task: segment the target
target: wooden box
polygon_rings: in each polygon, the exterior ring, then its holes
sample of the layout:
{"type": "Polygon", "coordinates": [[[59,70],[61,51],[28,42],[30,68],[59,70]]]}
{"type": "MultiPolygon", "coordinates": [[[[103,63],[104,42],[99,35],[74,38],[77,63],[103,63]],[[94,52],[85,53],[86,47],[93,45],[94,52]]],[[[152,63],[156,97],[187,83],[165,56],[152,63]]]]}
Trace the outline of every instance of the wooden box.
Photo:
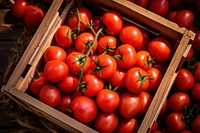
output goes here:
{"type": "MultiPolygon", "coordinates": [[[[70,132],[84,132],[91,133],[96,131],[85,125],[68,116],[53,108],[43,103],[29,95],[25,92],[37,68],[41,58],[45,50],[50,44],[53,38],[53,36],[57,28],[61,25],[64,20],[66,15],[73,4],[73,1],[68,2],[61,15],[58,11],[64,0],[55,0],[49,10],[40,26],[34,36],[23,55],[6,85],[3,88],[4,93],[17,101],[27,109],[36,114],[49,120],[70,132]]],[[[124,0],[84,0],[84,4],[94,6],[95,11],[100,8],[105,9],[107,8],[117,10],[125,15],[124,19],[133,23],[143,29],[155,35],[160,35],[165,37],[171,41],[177,46],[174,52],[172,59],[156,93],[155,94],[151,104],[139,128],[138,133],[143,133],[148,132],[151,127],[153,123],[157,118],[164,102],[167,96],[176,77],[176,73],[178,69],[182,64],[188,52],[195,35],[193,32],[179,27],[174,23],[169,21],[164,18],[157,15],[151,12],[128,1],[124,0]],[[96,5],[98,8],[95,8],[96,5]]]]}

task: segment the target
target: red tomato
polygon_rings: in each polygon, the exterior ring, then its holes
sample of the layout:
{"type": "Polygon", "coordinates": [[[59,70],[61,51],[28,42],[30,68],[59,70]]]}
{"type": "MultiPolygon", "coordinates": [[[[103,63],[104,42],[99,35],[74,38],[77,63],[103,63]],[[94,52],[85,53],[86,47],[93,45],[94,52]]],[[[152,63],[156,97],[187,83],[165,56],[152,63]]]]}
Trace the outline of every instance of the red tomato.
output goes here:
{"type": "Polygon", "coordinates": [[[150,0],[134,0],[134,3],[142,7],[146,8],[148,5],[150,0]]]}
{"type": "Polygon", "coordinates": [[[157,37],[153,39],[152,39],[149,44],[148,48],[148,52],[149,51],[151,56],[153,57],[151,58],[156,58],[154,59],[160,62],[164,62],[168,60],[172,55],[172,47],[168,40],[165,39],[161,37],[157,37]]]}
{"type": "Polygon", "coordinates": [[[142,43],[139,48],[139,45],[137,48],[138,51],[144,50],[147,50],[148,49],[148,45],[150,41],[150,36],[144,31],[142,31],[143,39],[142,43]]]}
{"type": "Polygon", "coordinates": [[[139,94],[137,94],[126,92],[127,93],[123,93],[120,97],[120,102],[118,106],[119,113],[125,118],[131,118],[138,114],[140,112],[141,108],[141,103],[139,94]]]}
{"type": "Polygon", "coordinates": [[[48,105],[52,107],[56,107],[59,103],[61,98],[61,96],[60,92],[55,86],[48,84],[44,86],[43,86],[40,91],[39,96],[39,100],[48,105]]]}
{"type": "Polygon", "coordinates": [[[169,130],[169,131],[174,132],[179,132],[183,130],[184,130],[184,124],[182,120],[182,114],[175,112],[171,112],[167,117],[166,121],[167,127],[169,130]]]}
{"type": "Polygon", "coordinates": [[[168,0],[151,0],[148,7],[149,10],[161,16],[165,16],[168,12],[169,7],[169,3],[168,0]]]}
{"type": "Polygon", "coordinates": [[[200,101],[200,83],[195,83],[193,87],[191,89],[191,96],[196,100],[200,101]]]}
{"type": "Polygon", "coordinates": [[[200,131],[200,127],[199,129],[200,125],[200,115],[198,115],[194,121],[193,121],[191,125],[191,129],[192,133],[199,133],[200,131]]]}
{"type": "Polygon", "coordinates": [[[164,102],[160,111],[160,115],[165,115],[167,113],[168,109],[168,100],[167,98],[164,102]]]}
{"type": "Polygon", "coordinates": [[[104,87],[104,81],[100,78],[92,74],[85,74],[82,79],[82,81],[80,85],[80,88],[83,94],[89,97],[95,97],[104,87]]]}
{"type": "Polygon", "coordinates": [[[131,92],[135,93],[139,93],[143,91],[147,90],[147,89],[149,85],[149,79],[148,75],[146,71],[138,67],[133,67],[129,69],[126,73],[124,77],[124,83],[126,88],[131,92]]]}
{"type": "Polygon", "coordinates": [[[158,128],[158,121],[154,121],[154,122],[151,128],[151,133],[154,133],[158,128]]]}
{"type": "Polygon", "coordinates": [[[48,62],[47,62],[44,68],[44,73],[46,78],[50,81],[54,82],[58,82],[62,80],[64,80],[64,79],[68,74],[68,70],[69,72],[67,64],[65,62],[58,60],[52,60],[48,62]]]}
{"type": "Polygon", "coordinates": [[[191,60],[194,54],[193,46],[192,48],[191,46],[190,50],[189,50],[187,55],[185,59],[186,61],[191,60]]]}
{"type": "Polygon", "coordinates": [[[193,47],[195,51],[200,51],[200,31],[199,30],[194,33],[196,34],[194,40],[192,44],[192,48],[193,47]]]}
{"type": "Polygon", "coordinates": [[[105,112],[112,112],[118,107],[120,99],[119,95],[114,91],[113,91],[109,89],[104,89],[102,90],[97,94],[96,101],[97,104],[100,109],[105,112]],[[110,104],[107,104],[108,103],[110,104]]]}
{"type": "Polygon", "coordinates": [[[101,16],[94,16],[92,19],[93,23],[92,27],[95,32],[98,32],[99,29],[103,27],[103,22],[102,24],[101,16]]]}
{"type": "Polygon", "coordinates": [[[33,78],[29,85],[29,89],[32,94],[36,96],[38,96],[40,91],[42,87],[49,83],[49,82],[46,77],[45,78],[44,72],[40,72],[36,73],[36,74],[33,78]]]}
{"type": "Polygon", "coordinates": [[[200,82],[200,61],[197,61],[194,65],[196,68],[194,73],[193,74],[195,82],[200,82]]]}
{"type": "Polygon", "coordinates": [[[136,51],[134,47],[129,44],[122,44],[124,45],[120,45],[116,50],[114,56],[117,63],[118,68],[124,69],[128,69],[134,66],[137,60],[136,53],[136,51]]]}
{"type": "Polygon", "coordinates": [[[64,93],[73,93],[78,87],[78,77],[74,76],[76,75],[68,74],[63,80],[57,83],[58,86],[60,91],[64,93]]]}
{"type": "Polygon", "coordinates": [[[119,37],[121,42],[125,44],[129,44],[133,46],[136,50],[136,51],[140,50],[138,49],[141,48],[143,41],[144,37],[143,39],[143,35],[142,32],[140,28],[135,26],[127,26],[123,27],[121,31],[120,30],[120,34],[119,37]]]}
{"type": "Polygon", "coordinates": [[[96,103],[90,98],[85,96],[80,96],[76,97],[76,98],[72,100],[70,107],[71,110],[75,119],[83,123],[88,123],[90,122],[96,117],[98,110],[96,103]]]}
{"type": "Polygon", "coordinates": [[[118,12],[114,11],[109,11],[105,13],[102,15],[102,21],[105,26],[106,26],[106,30],[105,30],[107,34],[111,35],[115,35],[119,33],[123,27],[123,21],[122,17],[118,12]]]}
{"type": "Polygon", "coordinates": [[[26,0],[16,0],[14,4],[12,6],[12,10],[11,8],[12,14],[13,16],[20,19],[23,18],[24,13],[29,4],[26,0]]]}
{"type": "Polygon", "coordinates": [[[62,95],[59,103],[57,107],[57,109],[67,115],[71,115],[69,110],[67,110],[71,107],[70,106],[72,99],[71,95],[65,94],[66,95],[62,95]]]}
{"type": "Polygon", "coordinates": [[[194,17],[193,13],[189,10],[180,10],[182,11],[178,11],[175,16],[174,20],[176,20],[173,22],[177,23],[180,27],[184,27],[188,28],[191,27],[194,21],[194,17]]]}
{"type": "Polygon", "coordinates": [[[189,130],[184,129],[185,130],[183,130],[179,133],[193,133],[189,130]]]}
{"type": "Polygon", "coordinates": [[[151,93],[145,92],[141,92],[139,95],[141,103],[141,107],[139,108],[141,108],[139,114],[140,115],[145,115],[145,114],[147,111],[150,105],[153,98],[152,97],[150,94],[151,93]]]}
{"type": "Polygon", "coordinates": [[[135,118],[126,118],[128,119],[122,118],[124,119],[120,120],[118,125],[115,131],[117,132],[115,133],[136,133],[139,127],[139,123],[137,119],[135,118]]]}
{"type": "Polygon", "coordinates": [[[64,48],[72,46],[73,42],[73,40],[75,37],[74,33],[73,33],[71,28],[69,26],[65,25],[61,25],[57,30],[55,33],[55,40],[56,42],[59,46],[64,48]]]}
{"type": "Polygon", "coordinates": [[[184,106],[188,106],[190,103],[190,98],[187,93],[183,92],[175,92],[177,93],[173,93],[168,99],[168,102],[167,102],[170,109],[175,112],[180,112],[183,108],[184,106]]]}
{"type": "Polygon", "coordinates": [[[94,123],[95,129],[99,132],[104,133],[108,132],[106,133],[110,133],[114,131],[118,124],[118,120],[119,122],[117,114],[114,112],[109,113],[103,112],[99,112],[97,116],[94,121],[94,123]]]}
{"type": "Polygon", "coordinates": [[[158,69],[161,73],[163,75],[164,75],[168,67],[168,63],[166,62],[161,62],[155,61],[157,62],[154,62],[152,67],[154,67],[158,69]]]}
{"type": "Polygon", "coordinates": [[[191,72],[188,70],[184,68],[180,68],[178,71],[178,73],[176,79],[174,83],[175,89],[179,90],[180,91],[187,91],[191,89],[193,87],[194,83],[194,78],[191,72]]]}
{"type": "Polygon", "coordinates": [[[45,62],[47,62],[51,60],[56,60],[65,61],[67,56],[66,52],[65,51],[65,50],[60,47],[56,46],[51,46],[47,48],[44,53],[44,58],[45,62]]]}
{"type": "Polygon", "coordinates": [[[35,6],[31,5],[29,5],[24,12],[23,19],[25,24],[29,27],[35,27],[39,26],[42,21],[44,17],[44,13],[43,10],[35,6]]]}
{"type": "Polygon", "coordinates": [[[172,10],[174,11],[169,11],[166,17],[167,19],[173,22],[175,21],[175,17],[178,11],[176,10],[172,10]]]}

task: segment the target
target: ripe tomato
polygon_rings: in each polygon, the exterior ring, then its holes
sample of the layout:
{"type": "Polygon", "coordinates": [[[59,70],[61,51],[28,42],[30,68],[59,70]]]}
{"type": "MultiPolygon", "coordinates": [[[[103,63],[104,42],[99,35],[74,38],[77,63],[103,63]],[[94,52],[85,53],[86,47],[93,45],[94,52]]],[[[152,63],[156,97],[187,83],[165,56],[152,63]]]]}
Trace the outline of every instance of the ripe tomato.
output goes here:
{"type": "Polygon", "coordinates": [[[174,93],[168,98],[168,102],[167,102],[170,109],[171,110],[175,112],[180,112],[183,108],[184,106],[188,106],[190,103],[190,98],[187,93],[183,92],[177,92],[175,93],[174,93]]]}
{"type": "Polygon", "coordinates": [[[120,99],[119,95],[114,91],[109,89],[104,89],[102,90],[97,94],[96,101],[97,104],[100,109],[105,112],[112,112],[118,107],[120,99]],[[108,103],[110,104],[107,104],[108,103]]]}
{"type": "Polygon", "coordinates": [[[149,85],[149,78],[148,73],[144,70],[138,67],[133,67],[129,69],[126,73],[124,77],[124,83],[126,88],[131,92],[135,93],[139,93],[143,91],[147,90],[147,89],[149,85]]]}
{"type": "Polygon", "coordinates": [[[84,31],[88,29],[88,25],[89,25],[92,18],[92,14],[90,10],[85,7],[79,7],[78,9],[74,9],[71,11],[70,12],[67,17],[66,20],[67,25],[72,29],[76,29],[74,28],[79,29],[79,27],[81,31],[84,31]],[[79,13],[79,18],[78,16],[79,13]],[[80,16],[80,21],[79,19],[80,16]],[[79,24],[80,22],[80,26],[79,24]]]}
{"type": "Polygon", "coordinates": [[[194,121],[193,121],[191,125],[191,129],[192,133],[199,133],[200,131],[200,127],[199,129],[200,125],[200,115],[198,115],[194,121]]]}
{"type": "Polygon", "coordinates": [[[70,108],[70,106],[72,99],[71,95],[65,94],[63,95],[62,95],[59,103],[57,107],[57,109],[67,115],[71,115],[68,109],[70,108]]]}
{"type": "Polygon", "coordinates": [[[138,45],[137,50],[137,51],[146,50],[148,49],[148,45],[150,41],[150,36],[144,31],[142,31],[143,38],[142,45],[141,43],[140,48],[138,45]]]}
{"type": "Polygon", "coordinates": [[[83,94],[89,97],[95,97],[104,87],[104,81],[100,78],[95,75],[91,74],[85,74],[82,79],[82,81],[80,85],[80,88],[83,94]]]}
{"type": "Polygon", "coordinates": [[[23,18],[24,13],[29,4],[26,0],[16,0],[14,4],[12,6],[12,10],[11,8],[12,14],[15,18],[19,18],[19,19],[23,18]]]}
{"type": "Polygon", "coordinates": [[[99,132],[103,133],[107,132],[110,133],[114,131],[118,124],[118,120],[119,122],[117,114],[114,112],[107,113],[105,112],[99,112],[97,116],[94,121],[94,125],[96,130],[99,132]]]}
{"type": "Polygon", "coordinates": [[[189,130],[184,129],[185,130],[183,130],[179,133],[193,133],[189,130]]]}
{"type": "Polygon", "coordinates": [[[92,19],[93,23],[92,27],[95,32],[98,32],[99,29],[103,27],[103,22],[102,24],[101,16],[94,16],[92,19]]]}
{"type": "Polygon", "coordinates": [[[187,91],[191,89],[193,87],[194,83],[194,78],[191,72],[188,70],[184,68],[180,68],[178,71],[178,73],[174,83],[175,89],[179,90],[180,91],[187,91]]]}
{"type": "Polygon", "coordinates": [[[169,8],[169,4],[168,0],[151,0],[148,7],[149,10],[161,16],[166,16],[166,15],[168,12],[169,8]]]}
{"type": "Polygon", "coordinates": [[[44,58],[45,62],[47,62],[51,60],[56,60],[65,61],[67,56],[66,52],[65,51],[65,50],[58,46],[50,46],[45,50],[44,54],[44,58]]]}
{"type": "Polygon", "coordinates": [[[55,107],[59,104],[61,97],[60,91],[56,88],[56,86],[48,84],[44,86],[43,86],[40,91],[39,96],[39,100],[48,105],[52,107],[55,107]]]}
{"type": "Polygon", "coordinates": [[[72,100],[72,101],[70,105],[70,108],[72,112],[75,119],[83,123],[88,123],[90,122],[96,117],[98,110],[96,103],[90,98],[85,96],[79,96],[72,100]]]}
{"type": "Polygon", "coordinates": [[[105,26],[106,26],[106,30],[105,30],[107,34],[111,35],[115,35],[119,33],[123,27],[123,21],[122,17],[118,12],[114,11],[109,11],[105,12],[102,16],[102,21],[105,26]]]}
{"type": "Polygon", "coordinates": [[[143,41],[143,38],[144,40],[142,32],[140,28],[135,26],[126,26],[124,27],[123,27],[121,31],[120,30],[120,34],[119,37],[121,42],[125,44],[129,44],[133,46],[136,50],[137,52],[142,45],[143,41]]]}
{"type": "Polygon", "coordinates": [[[145,115],[145,114],[147,111],[150,105],[153,98],[152,97],[150,94],[151,93],[145,92],[141,92],[139,95],[141,103],[141,105],[139,115],[145,115]]]}
{"type": "Polygon", "coordinates": [[[126,118],[128,119],[124,118],[121,120],[120,120],[118,125],[115,131],[117,132],[115,133],[136,133],[139,127],[139,123],[137,119],[135,118],[126,118]]]}
{"type": "Polygon", "coordinates": [[[35,27],[39,26],[42,21],[44,17],[44,13],[43,10],[35,6],[31,5],[29,5],[24,12],[23,19],[25,24],[29,27],[35,27]]]}
{"type": "Polygon", "coordinates": [[[200,61],[196,61],[198,62],[194,63],[194,65],[196,68],[194,73],[193,74],[195,81],[196,82],[200,82],[200,61]]]}
{"type": "Polygon", "coordinates": [[[157,62],[154,62],[152,67],[154,67],[158,69],[161,73],[163,75],[164,75],[168,67],[168,63],[166,62],[161,62],[155,61],[157,62]]]}
{"type": "Polygon", "coordinates": [[[164,62],[168,60],[172,55],[172,47],[168,40],[167,40],[162,37],[157,37],[153,39],[152,39],[149,44],[148,48],[148,52],[149,51],[151,56],[153,57],[151,58],[155,58],[155,60],[162,62],[164,62]]]}
{"type": "Polygon", "coordinates": [[[121,115],[125,118],[131,118],[138,114],[140,112],[141,108],[141,103],[139,94],[137,94],[126,92],[127,93],[123,93],[120,97],[120,102],[118,106],[118,110],[121,115]]]}
{"type": "Polygon", "coordinates": [[[136,51],[134,47],[129,44],[122,44],[124,45],[120,45],[116,50],[114,55],[118,68],[124,69],[128,69],[134,66],[137,60],[136,53],[136,51]]]}
{"type": "Polygon", "coordinates": [[[78,77],[74,75],[70,74],[68,74],[63,80],[57,83],[57,85],[60,91],[64,93],[73,93],[78,87],[78,77]]]}
{"type": "Polygon", "coordinates": [[[191,60],[194,54],[193,46],[192,48],[191,46],[190,50],[189,50],[187,55],[185,59],[186,61],[191,60]]]}
{"type": "Polygon", "coordinates": [[[194,100],[200,101],[200,83],[195,83],[193,87],[191,89],[191,94],[192,98],[196,99],[194,100]]]}
{"type": "Polygon", "coordinates": [[[69,72],[67,64],[65,62],[58,60],[52,60],[48,62],[47,62],[44,68],[44,73],[46,78],[50,81],[54,82],[58,82],[62,80],[64,80],[64,79],[68,74],[68,70],[69,72]]]}
{"type": "Polygon", "coordinates": [[[189,10],[181,10],[177,12],[174,19],[175,21],[174,22],[178,24],[180,27],[184,27],[188,28],[191,27],[194,21],[194,14],[189,10]]]}
{"type": "Polygon", "coordinates": [[[146,8],[148,5],[150,1],[151,0],[134,0],[134,3],[144,8],[146,8]]]}
{"type": "Polygon", "coordinates": [[[200,51],[200,31],[199,30],[194,33],[196,34],[194,40],[192,44],[192,47],[195,49],[193,50],[200,51]]]}
{"type": "Polygon", "coordinates": [[[61,25],[57,30],[57,32],[56,30],[54,37],[55,35],[55,40],[56,42],[59,46],[64,48],[72,46],[74,37],[75,37],[74,33],[73,33],[71,28],[69,26],[65,25],[61,25]]]}
{"type": "Polygon", "coordinates": [[[38,96],[40,91],[42,87],[49,83],[49,82],[46,77],[45,78],[44,72],[40,72],[36,73],[36,74],[33,78],[29,85],[29,89],[32,94],[36,96],[38,96]]]}
{"type": "Polygon", "coordinates": [[[167,104],[168,100],[167,98],[164,102],[160,111],[160,115],[165,115],[167,113],[168,109],[168,102],[167,104]]]}
{"type": "Polygon", "coordinates": [[[172,10],[174,11],[169,11],[166,17],[167,19],[173,22],[175,21],[175,17],[178,11],[176,10],[172,10]]]}

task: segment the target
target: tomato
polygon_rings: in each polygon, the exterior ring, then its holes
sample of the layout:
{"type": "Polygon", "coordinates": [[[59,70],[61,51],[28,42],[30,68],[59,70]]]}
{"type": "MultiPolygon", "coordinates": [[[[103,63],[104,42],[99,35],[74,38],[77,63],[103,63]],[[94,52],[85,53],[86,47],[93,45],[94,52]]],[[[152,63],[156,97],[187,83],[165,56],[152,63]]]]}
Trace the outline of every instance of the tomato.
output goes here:
{"type": "Polygon", "coordinates": [[[158,88],[162,80],[162,76],[163,77],[161,73],[157,68],[154,67],[152,68],[148,71],[150,80],[149,81],[149,86],[147,90],[150,91],[154,91],[155,92],[158,88]]]}
{"type": "Polygon", "coordinates": [[[160,71],[162,75],[164,75],[168,67],[168,63],[166,62],[161,62],[155,61],[157,62],[154,62],[152,67],[156,68],[160,71]]]}
{"type": "Polygon", "coordinates": [[[75,46],[77,50],[78,51],[82,53],[87,54],[87,53],[89,49],[89,48],[93,47],[92,48],[91,54],[92,52],[92,54],[96,51],[97,47],[97,43],[98,45],[97,41],[94,45],[93,44],[94,42],[95,36],[92,34],[88,32],[83,32],[79,35],[78,36],[75,41],[75,46]],[[94,46],[92,47],[92,45],[94,46]]]}
{"type": "Polygon", "coordinates": [[[191,89],[191,96],[196,100],[200,101],[200,83],[195,83],[193,87],[191,89]]]}
{"type": "Polygon", "coordinates": [[[141,42],[140,48],[138,45],[137,50],[137,51],[146,50],[148,49],[148,45],[150,41],[150,36],[144,31],[142,31],[143,39],[142,44],[141,42]]]}
{"type": "Polygon", "coordinates": [[[158,129],[158,121],[154,121],[154,122],[151,128],[151,133],[152,133],[158,129]]]}
{"type": "Polygon", "coordinates": [[[108,78],[112,76],[113,74],[117,69],[117,64],[114,58],[107,54],[102,54],[100,55],[99,55],[95,61],[95,63],[91,66],[94,73],[95,74],[101,78],[108,78]]]}
{"type": "Polygon", "coordinates": [[[118,106],[118,110],[121,115],[125,118],[131,118],[138,114],[140,112],[141,108],[141,103],[139,94],[137,94],[126,92],[127,93],[123,93],[120,97],[120,102],[118,106]]]}
{"type": "Polygon", "coordinates": [[[145,115],[145,114],[147,111],[150,105],[153,98],[152,97],[150,94],[151,93],[145,92],[141,92],[139,95],[141,103],[141,105],[139,115],[145,115]]]}
{"type": "Polygon", "coordinates": [[[118,120],[119,122],[117,114],[114,112],[107,113],[105,112],[99,112],[97,116],[94,121],[94,124],[95,128],[98,132],[105,133],[105,132],[110,133],[114,131],[118,124],[118,120]]]}
{"type": "Polygon", "coordinates": [[[88,29],[88,25],[89,25],[92,18],[92,14],[90,10],[85,7],[79,7],[78,9],[74,9],[71,11],[69,13],[66,19],[66,22],[68,26],[72,29],[79,29],[79,27],[81,31],[84,31],[88,29]],[[78,16],[79,13],[79,18],[78,16]],[[80,21],[79,19],[80,16],[80,21]],[[80,22],[80,26],[79,24],[80,22]]]}
{"type": "Polygon", "coordinates": [[[164,102],[160,111],[160,115],[165,115],[167,113],[168,109],[168,100],[167,98],[164,102]]]}
{"type": "Polygon", "coordinates": [[[151,0],[148,7],[149,10],[161,16],[166,16],[166,15],[168,12],[169,8],[169,4],[168,0],[151,0]]]}
{"type": "Polygon", "coordinates": [[[100,109],[105,112],[112,112],[118,107],[120,99],[119,95],[114,91],[109,89],[104,89],[102,90],[97,94],[96,101],[97,104],[100,109]],[[107,104],[108,103],[110,104],[107,104]]]}
{"type": "Polygon", "coordinates": [[[194,21],[194,14],[189,10],[184,9],[186,10],[181,10],[176,13],[178,14],[176,14],[174,19],[175,21],[174,22],[178,24],[180,27],[184,27],[188,28],[191,27],[194,21]]]}
{"type": "Polygon", "coordinates": [[[167,19],[173,22],[175,21],[175,17],[178,11],[176,10],[172,10],[174,11],[169,11],[166,17],[167,19]]]}
{"type": "Polygon", "coordinates": [[[44,72],[37,72],[35,76],[33,78],[29,85],[29,89],[30,91],[33,95],[38,96],[40,91],[43,86],[49,83],[49,82],[46,77],[45,78],[44,72]]]}
{"type": "Polygon", "coordinates": [[[198,62],[194,63],[194,65],[196,68],[193,74],[195,81],[196,82],[200,82],[200,61],[196,61],[198,62]]]}
{"type": "Polygon", "coordinates": [[[50,81],[54,82],[58,82],[62,80],[64,80],[64,79],[68,74],[69,69],[68,68],[67,64],[65,62],[58,60],[52,60],[48,62],[47,62],[44,68],[44,73],[46,78],[50,81]]]}
{"type": "Polygon", "coordinates": [[[67,56],[66,52],[65,51],[65,50],[58,46],[49,46],[45,51],[43,55],[44,57],[45,62],[47,62],[51,60],[56,60],[65,61],[67,56]]]}
{"type": "Polygon", "coordinates": [[[77,120],[83,123],[88,123],[92,121],[96,117],[98,110],[96,103],[91,98],[84,96],[79,96],[72,100],[72,101],[70,105],[70,108],[73,114],[73,117],[77,120]]]}
{"type": "Polygon", "coordinates": [[[150,0],[134,0],[134,3],[142,7],[146,8],[148,5],[150,0]]]}
{"type": "Polygon", "coordinates": [[[107,34],[111,35],[115,35],[119,33],[123,27],[123,21],[122,17],[118,12],[114,11],[109,11],[105,12],[102,16],[102,20],[103,24],[107,27],[106,28],[105,30],[107,34]]]}
{"type": "Polygon", "coordinates": [[[124,69],[128,69],[134,66],[137,60],[136,54],[136,50],[135,49],[132,45],[128,44],[123,44],[121,45],[117,48],[115,52],[114,57],[116,61],[118,68],[124,69]]]}
{"type": "Polygon", "coordinates": [[[89,68],[90,68],[90,64],[91,62],[90,58],[88,58],[86,59],[84,54],[83,54],[79,52],[71,52],[73,53],[69,54],[66,60],[67,66],[68,64],[69,70],[70,72],[76,74],[80,73],[81,70],[83,66],[84,62],[85,62],[84,68],[83,69],[83,73],[86,73],[89,68]]]}
{"type": "Polygon", "coordinates": [[[124,27],[123,27],[121,31],[120,30],[120,34],[119,37],[121,42],[125,44],[129,44],[133,46],[136,50],[137,52],[142,45],[143,41],[143,38],[144,40],[142,32],[140,28],[135,26],[126,26],[124,27]]]}
{"type": "Polygon", "coordinates": [[[126,73],[124,77],[124,83],[126,88],[131,92],[135,93],[139,93],[143,91],[147,90],[147,89],[149,85],[149,80],[148,73],[144,70],[138,67],[133,67],[129,69],[126,73]]]}
{"type": "Polygon", "coordinates": [[[71,95],[65,94],[63,95],[62,95],[59,103],[57,107],[57,109],[67,115],[71,115],[69,110],[67,110],[71,107],[70,106],[72,99],[71,95]]]}
{"type": "Polygon", "coordinates": [[[56,30],[54,37],[55,35],[55,40],[56,42],[59,46],[64,48],[72,46],[73,42],[73,41],[75,37],[74,33],[73,33],[71,28],[69,26],[65,25],[61,25],[57,30],[57,32],[56,30]]]}
{"type": "Polygon", "coordinates": [[[183,130],[179,133],[193,133],[189,130],[184,129],[185,130],[183,130]]]}
{"type": "Polygon", "coordinates": [[[48,105],[52,107],[55,107],[59,104],[61,97],[60,91],[58,90],[56,86],[48,84],[44,86],[43,86],[40,91],[39,96],[39,100],[48,105]]]}
{"type": "Polygon", "coordinates": [[[193,87],[194,83],[194,78],[191,72],[188,70],[184,68],[180,68],[178,71],[178,73],[174,83],[175,89],[179,90],[180,91],[187,91],[191,89],[193,87]]]}
{"type": "Polygon", "coordinates": [[[92,74],[86,74],[82,77],[82,81],[80,85],[80,88],[83,94],[89,97],[95,97],[104,87],[104,81],[100,78],[92,74]]]}
{"type": "Polygon", "coordinates": [[[143,51],[138,51],[136,54],[137,60],[134,66],[140,67],[141,68],[145,70],[145,71],[149,71],[147,70],[151,69],[153,62],[153,60],[149,52],[147,51],[141,50],[143,51]]]}
{"type": "Polygon", "coordinates": [[[98,42],[97,49],[100,54],[105,53],[111,55],[113,55],[117,45],[117,41],[115,37],[113,36],[104,36],[100,38],[99,38],[98,42]]]}
{"type": "Polygon", "coordinates": [[[190,50],[189,50],[187,55],[185,59],[186,61],[191,60],[194,54],[193,46],[192,48],[191,46],[190,50]]]}
{"type": "Polygon", "coordinates": [[[117,132],[115,133],[136,133],[139,127],[139,123],[137,119],[135,118],[126,118],[128,119],[124,118],[121,120],[120,120],[118,125],[115,131],[117,132]]]}
{"type": "Polygon", "coordinates": [[[78,77],[74,75],[70,74],[68,74],[63,80],[57,83],[57,85],[60,91],[64,93],[73,93],[78,87],[78,77]]]}
{"type": "Polygon", "coordinates": [[[200,125],[200,115],[198,115],[194,121],[193,121],[191,125],[191,129],[192,133],[199,133],[200,131],[200,127],[199,129],[200,125]]]}
{"type": "Polygon", "coordinates": [[[190,98],[187,93],[183,92],[175,92],[177,93],[173,93],[168,99],[168,105],[170,109],[171,110],[175,112],[179,112],[182,111],[182,110],[184,106],[188,106],[190,103],[190,98]]]}
{"type": "Polygon", "coordinates": [[[182,0],[170,0],[169,3],[169,8],[170,10],[174,10],[177,9],[178,10],[180,8],[182,0]]]}
{"type": "Polygon", "coordinates": [[[99,29],[103,27],[103,22],[102,24],[101,16],[94,16],[92,19],[93,23],[92,27],[95,32],[98,32],[99,29]]]}
{"type": "Polygon", "coordinates": [[[183,130],[184,130],[184,123],[182,121],[182,114],[175,112],[171,112],[167,117],[166,121],[167,129],[168,127],[169,131],[174,132],[179,132],[183,130]]]}
{"type": "Polygon", "coordinates": [[[29,4],[26,0],[16,0],[12,6],[11,12],[12,10],[12,14],[15,18],[19,18],[19,19],[23,18],[24,13],[29,4]]]}
{"type": "Polygon", "coordinates": [[[199,30],[194,33],[196,34],[192,44],[192,48],[193,47],[195,51],[200,51],[200,31],[199,30]]]}
{"type": "Polygon", "coordinates": [[[166,38],[161,37],[157,37],[153,39],[152,39],[149,44],[148,49],[149,52],[153,59],[154,57],[155,59],[156,60],[160,62],[164,62],[168,60],[172,55],[172,47],[168,40],[164,39],[166,38]]]}
{"type": "Polygon", "coordinates": [[[42,21],[44,17],[44,13],[43,10],[35,6],[31,5],[29,5],[24,12],[23,19],[25,24],[29,27],[35,27],[39,26],[42,21]]]}

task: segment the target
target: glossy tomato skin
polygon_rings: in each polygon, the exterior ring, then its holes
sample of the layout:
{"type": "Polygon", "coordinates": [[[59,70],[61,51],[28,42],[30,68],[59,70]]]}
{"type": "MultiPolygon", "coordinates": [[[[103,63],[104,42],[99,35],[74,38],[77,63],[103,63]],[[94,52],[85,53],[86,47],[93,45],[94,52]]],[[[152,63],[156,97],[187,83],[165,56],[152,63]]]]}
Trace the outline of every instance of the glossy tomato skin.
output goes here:
{"type": "Polygon", "coordinates": [[[146,71],[138,67],[133,67],[129,69],[126,73],[124,77],[124,83],[126,88],[131,92],[135,93],[139,93],[143,91],[146,91],[149,85],[149,79],[148,75],[146,71]]]}
{"type": "Polygon", "coordinates": [[[136,50],[137,52],[142,45],[143,41],[143,38],[144,40],[143,35],[141,29],[135,26],[126,26],[125,27],[124,26],[120,32],[120,33],[119,37],[121,42],[125,44],[129,44],[133,46],[136,50]]]}
{"type": "Polygon", "coordinates": [[[64,79],[68,74],[69,69],[66,63],[62,61],[58,60],[52,60],[48,62],[47,62],[44,68],[44,73],[46,77],[49,81],[56,82],[58,82],[64,79]]]}
{"type": "Polygon", "coordinates": [[[195,83],[193,87],[191,89],[191,95],[195,100],[200,101],[200,83],[195,83]]]}
{"type": "Polygon", "coordinates": [[[136,133],[139,127],[139,121],[135,118],[126,118],[128,119],[124,118],[121,120],[120,120],[118,125],[115,131],[117,132],[115,133],[136,133]]]}
{"type": "Polygon", "coordinates": [[[169,4],[168,0],[151,0],[148,7],[149,10],[161,16],[165,16],[168,12],[169,8],[169,4]]]}
{"type": "Polygon", "coordinates": [[[198,115],[194,121],[193,121],[191,125],[191,129],[192,133],[199,133],[200,131],[200,127],[199,129],[200,125],[200,115],[198,115]]]}
{"type": "Polygon", "coordinates": [[[94,125],[96,130],[99,132],[106,132],[110,133],[114,131],[118,124],[118,120],[119,122],[118,118],[117,113],[113,112],[108,113],[104,112],[99,112],[97,116],[94,121],[94,125]]]}
{"type": "Polygon", "coordinates": [[[103,14],[102,19],[103,24],[106,26],[106,30],[105,30],[108,35],[117,35],[121,30],[123,26],[123,21],[122,17],[118,12],[114,11],[107,11],[107,12],[103,14]]]}
{"type": "Polygon", "coordinates": [[[67,115],[71,115],[68,109],[70,108],[70,106],[72,99],[71,95],[65,94],[60,96],[62,97],[61,98],[59,103],[57,107],[57,109],[67,115]]]}
{"type": "Polygon", "coordinates": [[[29,5],[24,12],[23,19],[25,24],[29,27],[35,27],[39,26],[42,21],[44,17],[44,13],[43,10],[35,6],[31,5],[29,5]]]}
{"type": "Polygon", "coordinates": [[[75,119],[83,123],[88,123],[94,119],[96,117],[98,110],[96,103],[91,98],[84,96],[79,96],[75,98],[71,101],[70,108],[72,112],[75,119]]]}
{"type": "Polygon", "coordinates": [[[26,0],[16,0],[14,4],[13,3],[12,7],[11,11],[12,9],[12,14],[15,18],[22,19],[25,11],[29,4],[26,0]]]}
{"type": "Polygon", "coordinates": [[[139,114],[140,115],[145,115],[145,114],[147,111],[150,105],[153,98],[152,98],[151,94],[145,91],[143,92],[142,92],[139,94],[141,103],[141,107],[139,108],[141,108],[139,114]]]}
{"type": "Polygon", "coordinates": [[[43,86],[41,90],[40,91],[39,96],[39,100],[52,107],[55,107],[59,104],[61,97],[60,91],[53,85],[48,84],[44,86],[43,86]]]}
{"type": "Polygon", "coordinates": [[[174,19],[175,21],[174,22],[178,24],[180,27],[184,27],[188,28],[191,27],[194,21],[194,14],[189,10],[180,10],[182,11],[178,11],[174,19]]]}

